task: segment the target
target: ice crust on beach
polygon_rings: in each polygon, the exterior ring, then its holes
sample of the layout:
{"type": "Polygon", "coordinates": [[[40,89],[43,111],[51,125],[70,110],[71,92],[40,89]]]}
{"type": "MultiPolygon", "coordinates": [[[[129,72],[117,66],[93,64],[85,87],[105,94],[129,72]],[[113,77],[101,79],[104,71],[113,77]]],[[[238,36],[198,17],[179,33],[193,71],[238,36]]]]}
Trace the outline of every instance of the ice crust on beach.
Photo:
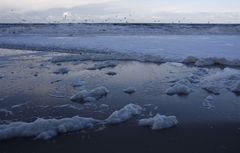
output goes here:
{"type": "Polygon", "coordinates": [[[83,90],[74,95],[70,98],[72,101],[79,102],[90,102],[98,100],[107,95],[110,91],[105,87],[101,86],[102,87],[98,87],[93,89],[89,91],[87,90],[83,90]]]}
{"type": "Polygon", "coordinates": [[[83,117],[75,116],[71,118],[53,119],[47,119],[39,118],[36,120],[32,122],[26,123],[28,122],[13,122],[8,124],[4,124],[0,125],[0,140],[11,139],[9,138],[26,137],[34,137],[37,139],[42,139],[46,140],[51,138],[55,136],[60,133],[64,133],[82,130],[83,129],[91,128],[97,125],[102,125],[115,124],[123,122],[135,116],[135,115],[139,115],[142,111],[142,107],[138,105],[134,104],[129,104],[127,105],[121,109],[112,113],[108,118],[104,120],[100,120],[91,118],[87,118],[83,117]]]}
{"type": "Polygon", "coordinates": [[[171,87],[166,90],[166,93],[169,95],[173,95],[177,94],[182,95],[180,94],[186,95],[190,94],[192,91],[191,87],[190,89],[191,81],[190,83],[187,79],[183,79],[183,80],[178,81],[171,87]]]}
{"type": "Polygon", "coordinates": [[[160,130],[173,127],[174,126],[178,124],[178,122],[175,116],[168,116],[157,114],[155,116],[150,118],[144,119],[139,120],[139,126],[150,126],[152,130],[160,130]]]}

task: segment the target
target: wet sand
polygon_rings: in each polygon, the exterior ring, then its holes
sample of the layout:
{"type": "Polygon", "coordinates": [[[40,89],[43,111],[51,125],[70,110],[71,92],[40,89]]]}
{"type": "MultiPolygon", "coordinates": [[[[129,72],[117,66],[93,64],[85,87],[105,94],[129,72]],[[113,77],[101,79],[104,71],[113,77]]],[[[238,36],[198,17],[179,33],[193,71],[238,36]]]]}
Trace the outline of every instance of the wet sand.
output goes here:
{"type": "MultiPolygon", "coordinates": [[[[10,110],[13,114],[8,114],[0,112],[0,124],[18,121],[32,122],[38,117],[45,118],[59,118],[72,117],[76,115],[101,119],[108,117],[113,111],[117,110],[130,103],[134,103],[142,106],[147,109],[142,115],[137,116],[126,122],[112,126],[107,126],[102,130],[97,127],[87,130],[59,135],[50,140],[44,141],[31,138],[22,138],[6,140],[0,142],[0,152],[6,153],[21,152],[85,152],[167,152],[171,153],[176,152],[200,152],[208,153],[217,152],[236,153],[240,152],[240,97],[230,92],[225,92],[215,96],[213,102],[214,108],[208,109],[203,106],[204,99],[210,94],[208,92],[198,87],[194,88],[194,92],[187,96],[170,96],[165,94],[165,90],[171,86],[173,80],[184,78],[192,73],[199,68],[173,63],[156,64],[125,61],[120,62],[116,67],[99,70],[87,70],[87,68],[95,63],[91,61],[80,61],[60,63],[53,63],[49,60],[53,57],[65,55],[68,53],[56,53],[0,49],[0,73],[3,77],[0,80],[1,87],[0,90],[0,109],[10,110]],[[70,101],[70,97],[80,89],[73,88],[71,84],[75,81],[80,79],[86,82],[85,89],[92,89],[98,86],[105,86],[110,90],[110,94],[106,97],[97,101],[90,105],[86,105],[70,101]],[[153,131],[147,127],[142,127],[138,126],[138,120],[156,114],[175,115],[180,123],[177,126],[169,129],[158,131],[153,131]],[[122,91],[129,87],[134,87],[138,90],[130,96],[122,91]],[[58,69],[67,67],[70,71],[66,74],[57,74],[53,73],[58,69]],[[118,75],[110,76],[105,74],[109,71],[114,71],[118,75]],[[101,108],[100,104],[108,104],[109,108],[101,108]],[[72,108],[63,106],[67,104],[71,104],[72,108]]],[[[214,73],[219,71],[223,68],[217,67],[208,68],[209,73],[214,73]]]]}

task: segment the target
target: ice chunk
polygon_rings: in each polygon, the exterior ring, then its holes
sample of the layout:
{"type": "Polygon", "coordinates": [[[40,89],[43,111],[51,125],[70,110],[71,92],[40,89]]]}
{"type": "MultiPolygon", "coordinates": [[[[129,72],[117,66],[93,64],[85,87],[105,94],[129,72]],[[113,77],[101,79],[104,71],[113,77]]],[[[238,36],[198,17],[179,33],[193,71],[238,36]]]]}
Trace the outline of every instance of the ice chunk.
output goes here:
{"type": "Polygon", "coordinates": [[[83,90],[79,92],[75,95],[70,98],[72,101],[81,102],[91,102],[97,100],[98,100],[103,97],[107,95],[109,92],[109,90],[105,87],[98,87],[90,91],[84,90],[83,90]]]}
{"type": "Polygon", "coordinates": [[[119,64],[118,63],[117,61],[105,61],[103,62],[102,62],[94,64],[95,65],[86,69],[91,70],[102,69],[106,68],[111,67],[115,67],[119,64]]]}
{"type": "Polygon", "coordinates": [[[60,68],[53,73],[58,74],[65,74],[69,72],[69,69],[67,68],[60,68]]]}
{"type": "Polygon", "coordinates": [[[136,88],[132,87],[129,87],[123,90],[123,91],[128,94],[132,94],[136,92],[136,88]]]}
{"type": "Polygon", "coordinates": [[[177,82],[171,87],[166,90],[166,93],[169,95],[179,94],[180,95],[182,94],[187,95],[191,93],[192,91],[193,90],[189,87],[191,83],[186,79],[182,79],[184,80],[181,80],[177,82]]]}
{"type": "Polygon", "coordinates": [[[105,123],[111,124],[115,124],[123,122],[131,118],[135,115],[139,115],[143,110],[144,109],[140,106],[135,104],[129,104],[127,105],[121,109],[112,113],[105,121],[107,122],[105,123]]]}
{"type": "Polygon", "coordinates": [[[91,118],[85,118],[77,116],[71,118],[55,119],[44,119],[40,118],[31,123],[21,122],[12,122],[14,123],[0,125],[0,140],[8,139],[18,137],[35,137],[39,139],[49,139],[55,136],[59,133],[64,133],[72,131],[75,131],[83,129],[92,127],[96,124],[100,122],[101,121],[91,118]]]}
{"type": "Polygon", "coordinates": [[[178,124],[178,122],[175,116],[168,116],[157,114],[155,114],[157,115],[151,118],[143,119],[139,120],[139,125],[142,126],[150,126],[152,130],[159,130],[172,127],[178,124]]]}

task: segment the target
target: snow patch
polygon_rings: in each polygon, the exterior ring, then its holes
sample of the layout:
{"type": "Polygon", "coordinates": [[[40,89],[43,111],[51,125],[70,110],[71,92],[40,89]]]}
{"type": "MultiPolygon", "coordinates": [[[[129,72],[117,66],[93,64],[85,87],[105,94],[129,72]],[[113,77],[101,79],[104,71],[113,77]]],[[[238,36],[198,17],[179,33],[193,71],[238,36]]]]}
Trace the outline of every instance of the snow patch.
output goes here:
{"type": "Polygon", "coordinates": [[[144,119],[139,120],[139,125],[142,126],[150,126],[152,130],[159,130],[169,128],[174,126],[178,124],[178,122],[175,116],[168,116],[157,114],[156,115],[156,116],[150,118],[144,119]]]}

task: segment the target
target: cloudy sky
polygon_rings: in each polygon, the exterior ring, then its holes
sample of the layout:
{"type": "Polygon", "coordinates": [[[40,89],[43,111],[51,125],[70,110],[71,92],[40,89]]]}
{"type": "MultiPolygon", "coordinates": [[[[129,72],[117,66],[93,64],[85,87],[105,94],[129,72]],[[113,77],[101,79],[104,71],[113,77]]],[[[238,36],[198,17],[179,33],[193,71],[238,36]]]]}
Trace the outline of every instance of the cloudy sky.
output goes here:
{"type": "Polygon", "coordinates": [[[0,23],[13,22],[181,22],[181,23],[185,22],[190,23],[190,22],[201,23],[211,22],[222,23],[240,23],[240,0],[166,0],[0,0],[0,23]]]}

